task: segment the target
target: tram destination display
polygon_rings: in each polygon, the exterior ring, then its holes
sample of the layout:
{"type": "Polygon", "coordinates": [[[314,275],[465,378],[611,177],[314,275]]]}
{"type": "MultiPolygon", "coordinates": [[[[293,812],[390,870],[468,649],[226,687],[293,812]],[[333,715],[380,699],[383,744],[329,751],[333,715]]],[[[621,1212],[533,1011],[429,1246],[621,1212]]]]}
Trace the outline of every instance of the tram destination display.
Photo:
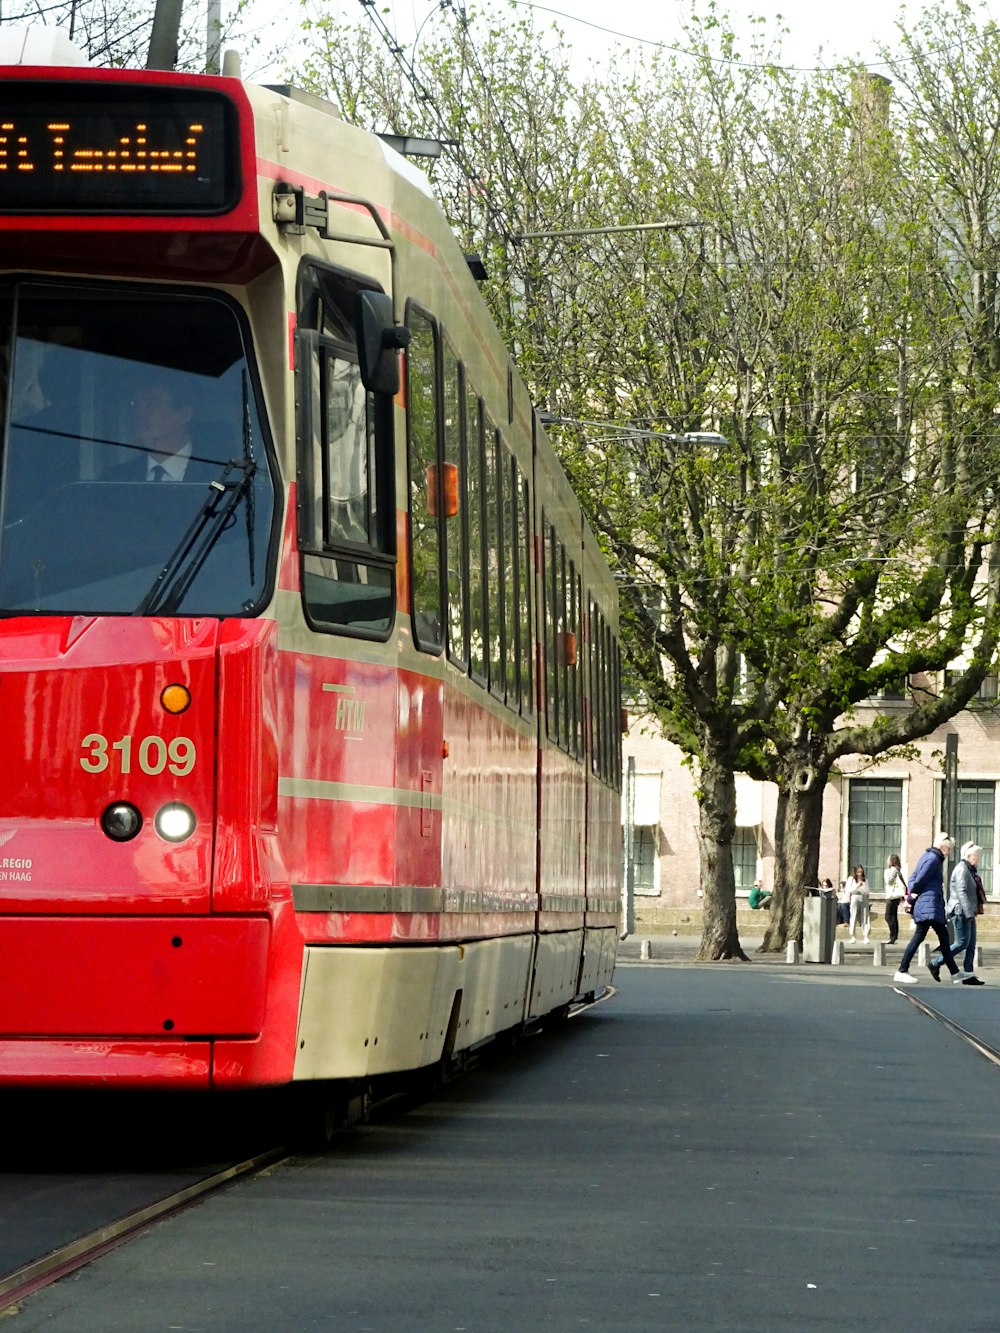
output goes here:
{"type": "Polygon", "coordinates": [[[217,215],[233,209],[240,197],[238,119],[233,103],[221,93],[187,88],[106,84],[97,82],[41,83],[8,80],[0,92],[0,213],[111,215],[217,215]]]}

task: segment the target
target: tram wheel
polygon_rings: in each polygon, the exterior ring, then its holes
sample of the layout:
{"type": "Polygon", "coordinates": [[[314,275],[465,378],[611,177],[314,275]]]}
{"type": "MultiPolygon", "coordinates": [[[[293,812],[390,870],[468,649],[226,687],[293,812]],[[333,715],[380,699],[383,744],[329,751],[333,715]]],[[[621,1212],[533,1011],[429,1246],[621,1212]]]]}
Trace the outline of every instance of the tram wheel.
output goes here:
{"type": "Polygon", "coordinates": [[[568,1018],[570,1010],[570,1006],[566,1004],[558,1007],[547,1014],[542,1019],[542,1029],[547,1032],[557,1030],[563,1025],[568,1018]]]}
{"type": "Polygon", "coordinates": [[[307,1084],[295,1091],[290,1109],[290,1137],[296,1149],[303,1152],[314,1153],[327,1151],[337,1137],[350,1123],[348,1116],[348,1102],[343,1089],[333,1084],[307,1084]]]}

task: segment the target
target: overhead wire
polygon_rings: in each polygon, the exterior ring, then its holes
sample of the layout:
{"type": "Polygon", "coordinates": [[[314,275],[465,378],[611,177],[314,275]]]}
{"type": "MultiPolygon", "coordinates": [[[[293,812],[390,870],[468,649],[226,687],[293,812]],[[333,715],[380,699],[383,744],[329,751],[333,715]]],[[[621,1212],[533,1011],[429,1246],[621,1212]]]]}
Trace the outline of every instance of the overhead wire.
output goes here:
{"type": "Polygon", "coordinates": [[[530,194],[536,183],[530,180],[524,159],[509,130],[502,112],[496,103],[489,80],[480,60],[474,43],[469,32],[469,22],[464,5],[460,5],[455,15],[461,30],[463,46],[463,54],[468,47],[478,73],[488,103],[493,110],[498,125],[511,150],[521,180],[530,194]]]}
{"type": "MultiPolygon", "coordinates": [[[[692,51],[681,45],[654,38],[627,33],[532,0],[507,0],[510,4],[535,11],[541,11],[629,42],[652,47],[692,58],[706,58],[712,63],[726,66],[753,70],[780,69],[790,73],[816,73],[828,70],[832,66],[822,65],[787,65],[778,60],[747,61],[732,57],[714,56],[692,51]]],[[[891,68],[890,61],[860,61],[869,69],[891,68]]],[[[897,63],[912,63],[908,58],[897,63]]],[[[849,60],[839,63],[850,64],[855,62],[849,60]]]]}
{"type": "MultiPolygon", "coordinates": [[[[376,6],[376,0],[359,0],[399,68],[442,135],[441,140],[444,150],[450,153],[471,190],[480,184],[480,177],[459,140],[450,138],[450,129],[443,112],[418,74],[413,60],[408,58],[402,45],[388,27],[376,6]]],[[[511,232],[507,222],[493,204],[488,193],[484,191],[479,201],[500,235],[507,236],[511,232]]],[[[433,13],[452,8],[452,0],[438,0],[437,4],[424,19],[420,29],[433,13]]]]}

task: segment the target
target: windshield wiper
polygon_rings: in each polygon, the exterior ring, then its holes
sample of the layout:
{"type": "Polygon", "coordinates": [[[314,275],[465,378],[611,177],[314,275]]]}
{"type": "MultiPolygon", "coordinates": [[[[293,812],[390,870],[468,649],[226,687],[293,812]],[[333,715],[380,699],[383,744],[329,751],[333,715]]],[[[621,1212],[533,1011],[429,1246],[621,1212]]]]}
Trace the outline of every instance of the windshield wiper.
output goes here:
{"type": "Polygon", "coordinates": [[[257,466],[252,457],[244,459],[230,459],[219,478],[209,483],[209,496],[157,576],[149,590],[132,614],[138,616],[175,614],[221,534],[250,490],[257,466]],[[242,474],[237,479],[231,479],[232,472],[242,474]]]}

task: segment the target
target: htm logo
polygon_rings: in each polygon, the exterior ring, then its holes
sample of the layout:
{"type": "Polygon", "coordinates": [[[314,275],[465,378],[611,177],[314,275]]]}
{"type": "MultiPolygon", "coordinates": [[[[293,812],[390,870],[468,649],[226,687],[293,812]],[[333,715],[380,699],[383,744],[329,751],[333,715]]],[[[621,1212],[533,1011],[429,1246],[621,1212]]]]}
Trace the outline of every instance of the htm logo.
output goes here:
{"type": "Polygon", "coordinates": [[[337,695],[335,718],[335,728],[345,734],[345,739],[362,739],[367,702],[354,698],[355,686],[343,686],[324,683],[323,688],[324,692],[331,692],[337,695]]]}

